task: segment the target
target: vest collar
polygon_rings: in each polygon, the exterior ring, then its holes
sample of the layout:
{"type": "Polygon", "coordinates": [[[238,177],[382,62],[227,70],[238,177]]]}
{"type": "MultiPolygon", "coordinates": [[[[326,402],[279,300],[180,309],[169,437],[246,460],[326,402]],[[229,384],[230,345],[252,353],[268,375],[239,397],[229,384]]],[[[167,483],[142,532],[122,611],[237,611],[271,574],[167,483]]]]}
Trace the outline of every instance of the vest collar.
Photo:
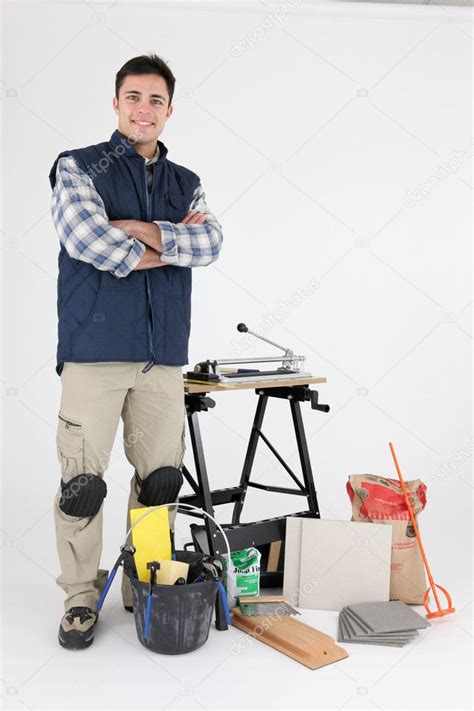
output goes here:
{"type": "MultiPolygon", "coordinates": [[[[131,157],[137,156],[141,158],[143,157],[136,151],[134,144],[130,142],[126,136],[121,133],[117,128],[111,136],[110,141],[111,145],[115,148],[119,146],[124,146],[120,151],[120,155],[127,155],[131,157]]],[[[158,158],[156,162],[157,164],[163,161],[166,157],[168,150],[162,142],[158,140],[159,154],[158,158]]]]}

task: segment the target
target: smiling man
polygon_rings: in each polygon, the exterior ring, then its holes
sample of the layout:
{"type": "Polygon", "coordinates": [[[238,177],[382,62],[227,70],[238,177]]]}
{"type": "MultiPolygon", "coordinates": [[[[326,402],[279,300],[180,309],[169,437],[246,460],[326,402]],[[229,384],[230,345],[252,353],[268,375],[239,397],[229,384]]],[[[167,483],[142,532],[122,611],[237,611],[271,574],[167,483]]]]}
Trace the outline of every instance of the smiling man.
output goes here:
{"type": "MultiPolygon", "coordinates": [[[[192,267],[207,266],[218,258],[222,242],[222,228],[207,206],[198,174],[167,159],[168,148],[158,139],[173,112],[174,77],[168,65],[155,55],[132,58],[117,73],[113,107],[119,122],[109,141],[60,153],[51,170],[52,216],[60,242],[58,288],[58,342],[56,371],[61,378],[62,392],[57,434],[58,457],[61,465],[61,482],[53,505],[61,573],[57,581],[66,594],[65,612],[59,627],[59,644],[68,649],[86,648],[92,643],[97,616],[95,609],[104,574],[99,568],[102,541],[102,511],[107,489],[104,477],[121,417],[123,421],[123,442],[127,458],[134,469],[127,509],[176,501],[182,480],[180,469],[184,453],[184,403],[182,368],[188,361],[188,343],[190,331],[192,267]]],[[[132,610],[131,590],[127,578],[123,578],[122,593],[125,609],[132,610]]]]}

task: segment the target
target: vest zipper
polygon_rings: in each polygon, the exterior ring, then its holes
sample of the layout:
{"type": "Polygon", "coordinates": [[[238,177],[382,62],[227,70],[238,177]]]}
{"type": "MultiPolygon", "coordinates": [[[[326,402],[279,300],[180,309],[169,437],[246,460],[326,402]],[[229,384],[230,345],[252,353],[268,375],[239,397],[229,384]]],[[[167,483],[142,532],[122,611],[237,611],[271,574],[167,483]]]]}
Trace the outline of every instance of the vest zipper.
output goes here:
{"type": "MultiPolygon", "coordinates": [[[[145,275],[149,313],[149,317],[147,321],[147,325],[149,342],[149,349],[151,354],[151,358],[144,367],[141,372],[144,373],[148,372],[153,366],[155,357],[154,348],[154,314],[152,306],[151,294],[148,273],[145,269],[145,275]]],[[[146,159],[144,159],[144,182],[147,216],[147,221],[151,222],[151,208],[148,190],[147,176],[146,159]]],[[[152,191],[153,189],[154,175],[155,171],[153,165],[153,174],[152,191]]]]}
{"type": "Polygon", "coordinates": [[[142,370],[142,373],[146,373],[153,367],[155,354],[154,353],[153,337],[154,335],[154,316],[151,301],[151,295],[149,283],[149,278],[147,273],[145,270],[145,277],[146,283],[149,312],[148,325],[149,347],[151,354],[151,358],[147,363],[142,370]]]}

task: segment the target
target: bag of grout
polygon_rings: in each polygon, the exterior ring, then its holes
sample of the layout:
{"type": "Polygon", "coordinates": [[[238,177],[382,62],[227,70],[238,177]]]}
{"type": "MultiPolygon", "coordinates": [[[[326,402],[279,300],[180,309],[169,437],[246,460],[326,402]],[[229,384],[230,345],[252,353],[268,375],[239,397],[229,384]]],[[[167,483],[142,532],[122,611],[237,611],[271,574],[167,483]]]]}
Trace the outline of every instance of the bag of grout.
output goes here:
{"type": "MultiPolygon", "coordinates": [[[[422,558],[399,481],[371,474],[349,475],[346,487],[352,506],[352,521],[391,524],[393,528],[390,585],[390,599],[402,601],[409,604],[422,604],[427,585],[422,558]]],[[[421,480],[417,480],[405,482],[407,491],[415,517],[426,507],[426,487],[421,480]]]]}
{"type": "Polygon", "coordinates": [[[237,551],[231,551],[231,562],[229,566],[227,554],[221,556],[225,561],[226,567],[225,584],[229,608],[236,608],[238,596],[253,596],[259,594],[260,572],[260,564],[261,554],[258,549],[252,547],[237,551]]]}

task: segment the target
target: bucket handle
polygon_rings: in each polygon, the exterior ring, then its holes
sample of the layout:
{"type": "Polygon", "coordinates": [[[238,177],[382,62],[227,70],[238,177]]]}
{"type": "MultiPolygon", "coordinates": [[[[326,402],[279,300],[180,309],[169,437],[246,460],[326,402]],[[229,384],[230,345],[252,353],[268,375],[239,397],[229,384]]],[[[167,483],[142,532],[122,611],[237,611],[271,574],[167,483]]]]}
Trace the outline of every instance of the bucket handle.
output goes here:
{"type": "MultiPolygon", "coordinates": [[[[222,527],[212,516],[202,509],[189,504],[183,503],[180,504],[176,502],[168,503],[150,507],[139,517],[127,531],[121,552],[126,545],[131,533],[137,524],[153,511],[166,507],[173,506],[183,507],[198,512],[212,520],[222,535],[225,543],[229,564],[224,560],[226,570],[231,563],[231,553],[228,539],[222,527]]],[[[109,575],[108,579],[96,606],[96,611],[99,612],[102,608],[106,596],[110,588],[120,563],[121,559],[120,557],[109,575]]],[[[230,624],[229,614],[227,609],[226,616],[227,623],[230,624]]],[[[222,591],[218,585],[219,592],[222,598],[222,591]]],[[[226,606],[224,603],[224,610],[226,610],[226,606]]]]}
{"type": "Polygon", "coordinates": [[[155,506],[147,507],[147,511],[137,518],[136,520],[128,530],[124,540],[123,545],[126,545],[131,533],[137,524],[153,511],[166,507],[176,506],[176,507],[189,509],[198,512],[213,521],[219,531],[222,534],[226,548],[228,559],[228,565],[231,565],[231,554],[229,541],[221,525],[217,522],[215,518],[201,508],[185,503],[178,503],[175,501],[171,503],[167,503],[155,506]]]}

